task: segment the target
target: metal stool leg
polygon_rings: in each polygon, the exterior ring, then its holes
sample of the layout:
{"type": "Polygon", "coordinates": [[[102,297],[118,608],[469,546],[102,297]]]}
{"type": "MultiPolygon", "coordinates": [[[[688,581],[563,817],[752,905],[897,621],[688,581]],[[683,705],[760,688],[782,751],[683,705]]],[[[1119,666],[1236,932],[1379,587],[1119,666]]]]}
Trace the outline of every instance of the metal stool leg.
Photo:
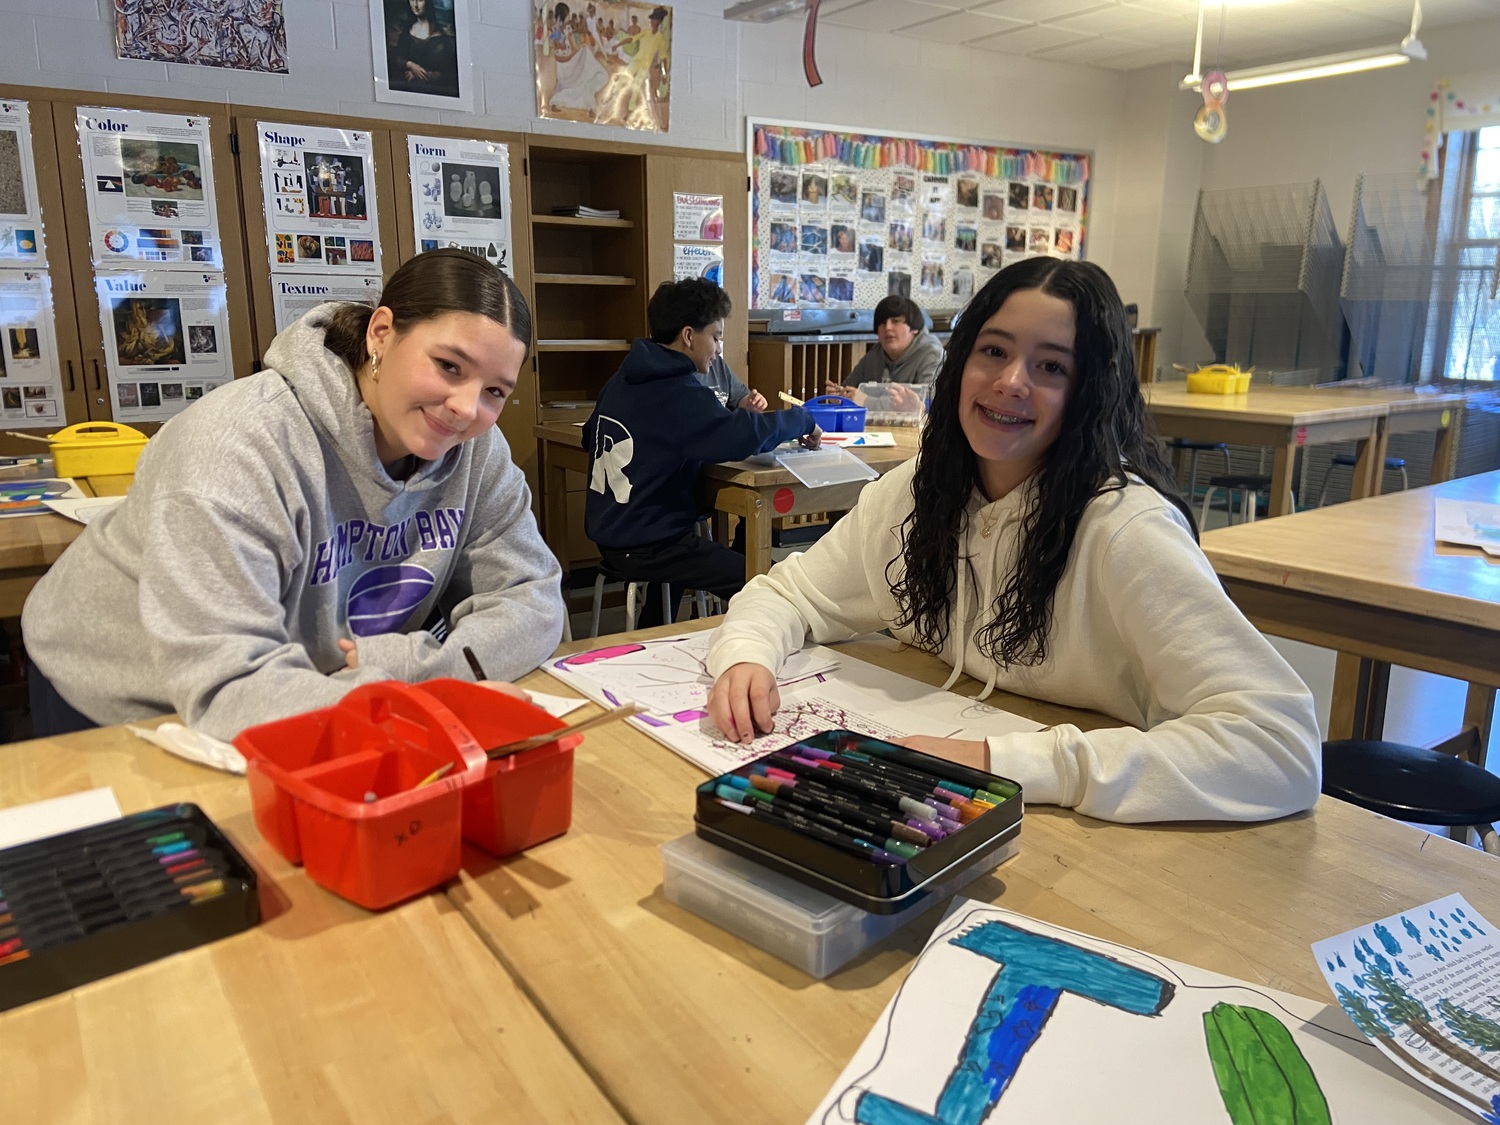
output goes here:
{"type": "Polygon", "coordinates": [[[574,639],[572,635],[571,618],[570,608],[566,597],[564,600],[564,617],[562,638],[563,642],[570,642],[574,639]]]}
{"type": "Polygon", "coordinates": [[[1196,476],[1198,455],[1199,451],[1195,449],[1189,451],[1189,478],[1187,495],[1190,500],[1195,495],[1196,489],[1196,476]]]}
{"type": "Polygon", "coordinates": [[[603,593],[606,581],[604,574],[601,570],[596,576],[591,607],[589,638],[597,637],[599,633],[603,593]]]}
{"type": "Polygon", "coordinates": [[[1399,470],[1402,481],[1402,490],[1409,490],[1409,476],[1406,467],[1403,465],[1399,470]]]}
{"type": "Polygon", "coordinates": [[[708,615],[708,599],[705,591],[700,590],[696,592],[696,601],[699,619],[705,619],[708,615]]]}
{"type": "Polygon", "coordinates": [[[1244,494],[1245,496],[1244,506],[1242,510],[1244,514],[1244,522],[1249,523],[1255,522],[1257,511],[1258,495],[1256,491],[1247,489],[1244,494]]]}
{"type": "Polygon", "coordinates": [[[1215,486],[1210,485],[1206,490],[1201,508],[1199,521],[1200,529],[1206,527],[1207,520],[1211,505],[1212,498],[1216,490],[1215,486]]]}
{"type": "Polygon", "coordinates": [[[636,622],[638,618],[638,599],[641,591],[645,584],[632,581],[627,581],[626,586],[626,632],[633,631],[636,627],[636,622]]]}
{"type": "Polygon", "coordinates": [[[1482,849],[1488,854],[1500,855],[1500,840],[1493,825],[1478,825],[1477,829],[1482,849]]]}
{"type": "Polygon", "coordinates": [[[659,585],[663,607],[663,618],[664,624],[673,624],[676,615],[675,611],[677,607],[673,605],[670,596],[670,583],[664,581],[659,585]]]}
{"type": "Polygon", "coordinates": [[[1326,471],[1321,484],[1317,506],[1322,507],[1326,502],[1331,475],[1335,467],[1331,462],[1326,471]]]}

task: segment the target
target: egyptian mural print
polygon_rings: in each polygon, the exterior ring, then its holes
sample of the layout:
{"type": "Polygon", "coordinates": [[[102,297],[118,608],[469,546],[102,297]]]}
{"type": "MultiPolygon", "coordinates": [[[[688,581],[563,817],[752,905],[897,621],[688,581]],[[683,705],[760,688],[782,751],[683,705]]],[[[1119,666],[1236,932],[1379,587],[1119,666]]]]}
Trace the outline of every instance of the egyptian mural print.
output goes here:
{"type": "Polygon", "coordinates": [[[114,0],[118,58],[183,63],[280,74],[288,73],[283,0],[114,0]]]}
{"type": "Polygon", "coordinates": [[[672,7],[651,3],[560,0],[535,0],[533,32],[538,116],[660,132],[668,131],[670,118],[672,7]]]}

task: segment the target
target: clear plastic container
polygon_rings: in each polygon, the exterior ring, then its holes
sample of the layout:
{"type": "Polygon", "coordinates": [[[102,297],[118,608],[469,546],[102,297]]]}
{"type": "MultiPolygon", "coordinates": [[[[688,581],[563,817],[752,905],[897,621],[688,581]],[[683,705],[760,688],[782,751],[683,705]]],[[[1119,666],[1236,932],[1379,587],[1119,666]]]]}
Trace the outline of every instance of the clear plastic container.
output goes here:
{"type": "Polygon", "coordinates": [[[922,426],[933,393],[933,383],[912,384],[869,382],[860,384],[857,389],[866,409],[865,426],[922,426]]]}
{"type": "Polygon", "coordinates": [[[814,488],[843,483],[874,480],[879,476],[878,472],[845,449],[835,447],[804,450],[776,451],[773,459],[807,487],[814,488]]]}
{"type": "Polygon", "coordinates": [[[1016,854],[1020,845],[1014,838],[977,863],[934,885],[909,907],[892,914],[873,914],[690,834],[661,845],[664,873],[664,895],[669,900],[821,980],[870,947],[1016,854]]]}

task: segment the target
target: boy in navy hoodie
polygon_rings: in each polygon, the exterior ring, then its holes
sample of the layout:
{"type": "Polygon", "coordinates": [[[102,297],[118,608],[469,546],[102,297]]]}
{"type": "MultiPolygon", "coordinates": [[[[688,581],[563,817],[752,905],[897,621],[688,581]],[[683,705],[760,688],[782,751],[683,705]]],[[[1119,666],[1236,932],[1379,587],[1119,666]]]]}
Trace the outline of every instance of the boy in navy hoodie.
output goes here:
{"type": "Polygon", "coordinates": [[[651,339],[638,339],[617,372],[602,389],[583,435],[591,460],[584,527],[608,567],[627,578],[651,583],[639,627],[663,622],[659,583],[670,582],[673,606],[685,586],[728,598],[744,586],[744,557],[725,546],[699,538],[696,524],[702,513],[696,498],[697,479],[703,463],[742,459],[794,439],[816,448],[822,435],[809,413],[799,407],[768,413],[725,409],[713,391],[698,381],[722,350],[723,323],[731,308],[729,297],[719,286],[702,278],[662,283],[647,306],[651,339]]]}

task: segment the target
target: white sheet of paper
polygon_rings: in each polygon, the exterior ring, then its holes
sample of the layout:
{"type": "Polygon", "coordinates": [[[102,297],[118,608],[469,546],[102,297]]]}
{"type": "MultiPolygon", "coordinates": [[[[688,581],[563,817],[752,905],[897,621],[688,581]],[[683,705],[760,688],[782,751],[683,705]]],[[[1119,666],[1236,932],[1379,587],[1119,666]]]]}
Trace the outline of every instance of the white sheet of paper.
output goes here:
{"type": "MultiPolygon", "coordinates": [[[[1463,1122],[1464,1117],[1407,1078],[1362,1038],[1337,1007],[1196,968],[970,900],[957,899],[938,926],[902,985],[835,1084],[808,1120],[808,1125],[907,1119],[884,1103],[893,1102],[922,1114],[922,1120],[1047,1122],[1051,1125],[1096,1125],[1100,1122],[1230,1122],[1210,1055],[1204,1016],[1248,1033],[1249,1008],[1280,1024],[1307,1065],[1334,1122],[1386,1125],[1463,1122]]],[[[1275,1066],[1245,1071],[1254,1120],[1291,1120],[1289,1093],[1275,1066]]],[[[1255,1061],[1248,1035],[1238,1034],[1232,1047],[1255,1061]]]]}
{"type": "Polygon", "coordinates": [[[567,697],[529,690],[531,702],[556,718],[561,718],[586,705],[589,701],[585,699],[567,697]]]}
{"type": "Polygon", "coordinates": [[[0,810],[0,848],[7,848],[120,818],[122,813],[112,789],[103,787],[0,810]]]}
{"type": "Polygon", "coordinates": [[[1494,1121],[1500,1105],[1500,939],[1500,931],[1470,907],[1461,894],[1454,894],[1313,944],[1312,949],[1330,987],[1354,1023],[1389,1058],[1428,1087],[1487,1121],[1494,1121]]]}
{"type": "Polygon", "coordinates": [[[43,501],[46,506],[64,516],[86,525],[94,518],[106,511],[123,503],[125,496],[114,497],[88,497],[47,499],[43,501]]]}
{"type": "Polygon", "coordinates": [[[1440,542],[1479,547],[1490,555],[1500,555],[1500,505],[1453,499],[1440,498],[1435,500],[1435,540],[1440,542]]]}
{"type": "Polygon", "coordinates": [[[847,447],[884,448],[895,447],[896,443],[893,432],[872,431],[874,432],[825,433],[822,438],[822,444],[847,447]]]}

